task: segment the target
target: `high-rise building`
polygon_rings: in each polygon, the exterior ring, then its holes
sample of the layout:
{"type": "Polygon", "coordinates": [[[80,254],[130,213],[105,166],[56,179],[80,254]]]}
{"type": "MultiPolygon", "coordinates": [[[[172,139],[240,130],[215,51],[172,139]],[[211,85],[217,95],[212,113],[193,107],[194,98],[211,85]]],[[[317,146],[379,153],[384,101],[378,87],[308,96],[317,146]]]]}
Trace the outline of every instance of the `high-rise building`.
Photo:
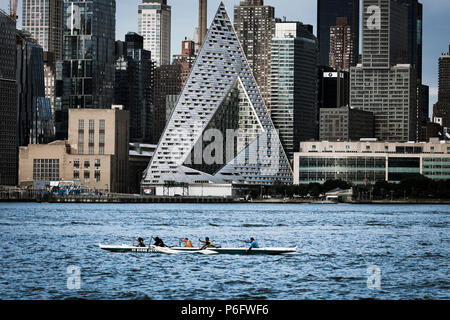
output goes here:
{"type": "Polygon", "coordinates": [[[318,117],[317,99],[318,91],[317,79],[318,67],[318,45],[316,37],[312,34],[312,27],[298,22],[285,22],[276,24],[276,31],[272,43],[271,98],[271,117],[275,126],[279,131],[281,141],[288,156],[291,160],[294,152],[298,151],[299,141],[307,141],[311,139],[317,139],[318,133],[317,121],[318,117]]]}
{"type": "Polygon", "coordinates": [[[341,70],[345,71],[349,71],[351,66],[355,66],[358,62],[358,56],[355,47],[360,39],[355,39],[355,35],[348,23],[348,18],[336,18],[336,26],[332,26],[330,29],[330,45],[329,66],[341,70]]]}
{"type": "Polygon", "coordinates": [[[407,26],[408,30],[407,34],[408,48],[408,62],[416,71],[417,79],[422,79],[422,57],[423,21],[423,5],[417,0],[394,0],[400,3],[407,7],[408,13],[408,19],[407,26]]]}
{"type": "Polygon", "coordinates": [[[164,65],[170,64],[171,54],[171,6],[167,5],[167,0],[144,0],[138,7],[138,33],[144,37],[144,49],[150,51],[157,67],[164,65]]]}
{"type": "Polygon", "coordinates": [[[375,137],[381,140],[392,141],[415,141],[417,136],[417,85],[415,69],[408,62],[407,24],[408,14],[407,7],[395,1],[387,0],[363,0],[363,31],[362,64],[351,68],[350,93],[350,105],[355,108],[367,111],[373,112],[375,116],[375,137]]]}
{"type": "Polygon", "coordinates": [[[159,141],[169,119],[167,117],[167,96],[178,95],[181,93],[182,87],[182,64],[174,64],[172,65],[167,65],[161,66],[155,69],[154,86],[154,106],[152,114],[153,128],[153,134],[151,143],[157,144],[159,141]]]}
{"type": "Polygon", "coordinates": [[[42,48],[31,36],[28,32],[17,30],[17,59],[16,63],[17,69],[16,73],[18,93],[18,146],[24,146],[31,144],[40,144],[47,143],[54,139],[54,128],[50,100],[46,98],[44,74],[44,56],[42,48]]]}
{"type": "Polygon", "coordinates": [[[429,97],[429,86],[425,85],[422,85],[421,88],[421,93],[422,99],[421,103],[422,107],[422,116],[423,116],[422,120],[422,124],[426,124],[427,122],[430,118],[429,97]]]}
{"type": "Polygon", "coordinates": [[[207,0],[199,0],[199,15],[198,30],[199,36],[198,43],[199,49],[203,43],[206,36],[207,30],[207,0]]]}
{"type": "Polygon", "coordinates": [[[250,66],[252,70],[260,89],[262,97],[270,111],[270,85],[271,75],[270,77],[271,68],[270,64],[271,58],[271,41],[275,33],[275,24],[277,21],[275,18],[275,8],[271,6],[265,5],[263,0],[246,0],[240,2],[240,6],[235,6],[234,11],[234,26],[250,66]]]}
{"type": "Polygon", "coordinates": [[[350,105],[349,104],[349,84],[350,79],[349,72],[337,70],[328,66],[319,66],[318,71],[319,72],[318,77],[319,81],[318,86],[318,105],[319,109],[324,108],[336,108],[350,105]]]}
{"type": "Polygon", "coordinates": [[[55,118],[57,139],[66,139],[68,127],[68,110],[89,108],[96,109],[106,109],[111,108],[114,96],[114,53],[116,0],[64,0],[64,11],[63,62],[57,66],[56,79],[61,88],[57,89],[57,97],[55,103],[55,118]]]}
{"type": "Polygon", "coordinates": [[[339,108],[320,108],[320,118],[319,141],[358,141],[362,138],[374,138],[374,118],[373,113],[347,107],[343,107],[339,108]]]}
{"type": "Polygon", "coordinates": [[[185,83],[189,75],[191,69],[195,61],[196,57],[196,46],[194,41],[186,39],[182,41],[182,49],[181,54],[174,55],[173,60],[175,64],[180,64],[182,69],[181,71],[182,85],[185,83]]]}
{"type": "Polygon", "coordinates": [[[153,101],[153,74],[154,70],[150,52],[143,49],[143,37],[133,32],[128,32],[125,37],[125,42],[119,41],[116,42],[116,60],[114,105],[124,105],[124,110],[128,110],[130,114],[130,139],[134,142],[148,142],[146,138],[152,135],[148,132],[152,129],[147,127],[147,122],[153,101]]]}
{"type": "Polygon", "coordinates": [[[44,52],[44,63],[45,93],[45,97],[49,99],[52,112],[52,118],[54,118],[55,106],[55,93],[56,60],[57,61],[62,59],[63,35],[63,0],[24,0],[22,6],[22,29],[30,33],[32,38],[41,46],[44,52]]]}
{"type": "MultiPolygon", "coordinates": [[[[440,124],[444,128],[450,128],[450,43],[449,46],[449,52],[440,56],[439,59],[439,81],[438,98],[438,102],[434,106],[434,113],[433,117],[435,122],[440,124]]],[[[446,132],[450,131],[447,129],[446,132]]]]}
{"type": "Polygon", "coordinates": [[[17,130],[18,104],[16,74],[16,22],[6,13],[0,10],[0,102],[0,173],[0,186],[5,185],[17,185],[18,165],[18,153],[17,149],[18,143],[17,130]]]}
{"type": "Polygon", "coordinates": [[[422,64],[423,14],[423,5],[417,0],[394,0],[407,8],[408,15],[407,22],[407,59],[405,63],[410,64],[415,71],[416,75],[416,80],[417,86],[416,90],[417,94],[416,100],[417,106],[416,116],[417,128],[417,133],[416,140],[418,141],[423,139],[423,135],[421,133],[421,126],[426,124],[428,116],[428,114],[423,112],[424,110],[423,106],[427,99],[426,92],[422,90],[422,64]]]}
{"type": "Polygon", "coordinates": [[[22,3],[22,29],[29,32],[34,39],[41,45],[44,52],[52,52],[55,56],[55,60],[62,60],[63,34],[63,0],[24,0],[22,3]]]}
{"type": "MultiPolygon", "coordinates": [[[[317,37],[319,42],[320,54],[320,65],[329,65],[330,51],[330,28],[336,25],[336,19],[340,17],[346,17],[355,41],[353,57],[358,57],[359,51],[359,40],[360,0],[318,0],[317,5],[317,20],[318,26],[317,37]]],[[[355,64],[351,66],[356,65],[357,61],[355,61],[355,64]]]]}
{"type": "Polygon", "coordinates": [[[217,196],[233,196],[233,188],[269,185],[276,183],[292,184],[292,172],[260,93],[225,7],[221,3],[188,79],[169,120],[153,157],[143,178],[142,189],[144,194],[162,195],[217,196]],[[213,151],[209,144],[213,139],[214,145],[213,151]]]}

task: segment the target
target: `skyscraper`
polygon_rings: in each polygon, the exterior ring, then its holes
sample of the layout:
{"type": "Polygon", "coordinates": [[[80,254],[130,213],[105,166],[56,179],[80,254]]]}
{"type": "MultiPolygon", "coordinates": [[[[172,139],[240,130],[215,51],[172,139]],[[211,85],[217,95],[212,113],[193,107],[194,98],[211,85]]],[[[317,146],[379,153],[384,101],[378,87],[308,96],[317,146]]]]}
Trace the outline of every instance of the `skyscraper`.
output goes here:
{"type": "Polygon", "coordinates": [[[329,66],[336,69],[345,71],[349,71],[351,66],[355,66],[358,62],[358,56],[354,47],[357,45],[358,39],[353,38],[355,35],[351,29],[350,25],[348,23],[348,18],[336,18],[336,26],[332,26],[330,29],[330,45],[329,66]]]}
{"type": "Polygon", "coordinates": [[[55,56],[55,60],[62,60],[63,28],[63,0],[24,0],[22,7],[22,29],[29,32],[42,48],[44,52],[52,52],[55,56]]]}
{"type": "Polygon", "coordinates": [[[17,131],[18,103],[17,94],[16,71],[16,22],[7,14],[0,9],[0,102],[0,175],[0,185],[17,185],[18,166],[17,131]]]}
{"type": "Polygon", "coordinates": [[[394,0],[400,3],[407,7],[408,15],[407,30],[408,52],[408,63],[412,65],[416,70],[417,79],[422,80],[422,56],[423,22],[423,7],[421,3],[417,0],[394,0]]]}
{"type": "Polygon", "coordinates": [[[125,37],[125,42],[119,41],[116,42],[116,59],[115,82],[115,90],[114,105],[124,105],[124,110],[128,110],[130,115],[130,139],[134,142],[150,142],[145,140],[150,134],[151,128],[147,127],[147,119],[149,115],[153,101],[153,80],[154,70],[150,52],[143,49],[143,37],[133,32],[128,32],[125,37]]]}
{"type": "Polygon", "coordinates": [[[449,45],[449,52],[440,56],[439,59],[439,79],[438,102],[434,106],[434,122],[438,122],[442,127],[447,128],[445,131],[448,132],[450,131],[450,71],[450,43],[449,45]]]}
{"type": "Polygon", "coordinates": [[[318,66],[318,45],[316,37],[312,34],[312,27],[298,22],[285,22],[276,24],[276,31],[272,43],[271,98],[271,116],[275,127],[279,130],[280,138],[288,157],[292,160],[293,153],[298,151],[299,142],[317,138],[318,132],[317,120],[318,116],[317,96],[318,92],[317,80],[318,66]]]}
{"type": "Polygon", "coordinates": [[[191,196],[232,195],[232,188],[240,186],[254,186],[271,185],[275,183],[292,183],[292,172],[257,86],[225,7],[221,3],[188,79],[161,138],[159,144],[143,178],[142,189],[145,194],[166,195],[182,194],[191,196]],[[213,155],[208,153],[209,147],[203,148],[213,133],[217,143],[213,155]],[[220,142],[219,135],[226,138],[220,142]]]}
{"type": "Polygon", "coordinates": [[[44,65],[45,71],[44,75],[45,83],[45,97],[49,99],[52,111],[52,118],[54,117],[55,105],[55,89],[56,61],[62,59],[63,35],[63,0],[24,0],[22,7],[22,29],[30,33],[32,38],[34,38],[41,47],[44,52],[44,65]]]}
{"type": "Polygon", "coordinates": [[[69,108],[84,109],[82,108],[105,109],[111,108],[114,95],[114,56],[116,0],[64,0],[64,45],[62,65],[57,66],[57,81],[60,86],[55,103],[55,115],[57,139],[67,139],[68,112],[69,108]]]}
{"type": "Polygon", "coordinates": [[[246,0],[240,2],[240,6],[235,6],[234,11],[234,26],[246,56],[260,89],[263,99],[270,110],[270,73],[271,69],[270,65],[271,57],[271,41],[275,32],[275,7],[264,5],[264,0],[246,0]]]}
{"type": "Polygon", "coordinates": [[[138,9],[138,33],[144,37],[144,49],[150,51],[157,67],[164,65],[170,64],[171,54],[171,6],[167,5],[167,0],[143,0],[143,3],[139,4],[138,9]]]}
{"type": "Polygon", "coordinates": [[[180,95],[182,88],[182,64],[174,64],[172,65],[167,65],[161,66],[155,69],[154,86],[154,107],[152,111],[153,130],[153,134],[151,143],[157,144],[159,141],[169,119],[167,117],[167,96],[180,95]]]}
{"type": "Polygon", "coordinates": [[[386,0],[363,0],[363,35],[362,64],[351,68],[350,103],[352,107],[367,111],[373,112],[375,116],[375,137],[381,140],[392,141],[415,141],[417,134],[416,128],[417,116],[417,86],[415,69],[408,62],[408,34],[407,26],[408,12],[406,7],[396,1],[386,0]]]}
{"type": "Polygon", "coordinates": [[[318,108],[336,108],[345,106],[349,106],[349,72],[343,71],[338,70],[327,66],[320,66],[318,72],[318,81],[319,79],[318,88],[318,108]]]}
{"type": "Polygon", "coordinates": [[[52,113],[49,99],[45,97],[44,66],[44,57],[42,48],[31,36],[28,32],[17,30],[17,59],[16,63],[17,69],[16,74],[18,93],[18,146],[26,146],[29,144],[39,144],[48,143],[54,139],[54,129],[52,113]]]}
{"type": "Polygon", "coordinates": [[[359,52],[359,29],[360,11],[359,13],[360,5],[360,0],[318,0],[317,5],[317,19],[318,27],[317,37],[319,42],[320,56],[320,65],[329,65],[330,49],[330,28],[336,25],[336,19],[340,17],[346,17],[355,41],[354,51],[353,55],[358,58],[359,52]]]}

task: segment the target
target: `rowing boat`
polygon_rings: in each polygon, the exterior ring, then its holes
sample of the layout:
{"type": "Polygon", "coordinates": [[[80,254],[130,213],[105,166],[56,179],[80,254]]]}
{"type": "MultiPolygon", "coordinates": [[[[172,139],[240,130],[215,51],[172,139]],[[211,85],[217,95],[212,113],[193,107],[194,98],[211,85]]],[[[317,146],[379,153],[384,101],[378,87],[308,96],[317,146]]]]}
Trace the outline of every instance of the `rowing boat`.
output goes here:
{"type": "Polygon", "coordinates": [[[297,247],[293,248],[254,248],[250,251],[246,248],[209,248],[205,250],[201,250],[197,248],[175,247],[157,247],[152,245],[147,247],[138,247],[127,245],[105,245],[99,244],[100,249],[112,252],[119,252],[124,253],[128,252],[145,253],[157,253],[170,254],[193,253],[208,255],[220,254],[237,255],[249,254],[254,255],[274,255],[295,254],[297,251],[297,247]]]}

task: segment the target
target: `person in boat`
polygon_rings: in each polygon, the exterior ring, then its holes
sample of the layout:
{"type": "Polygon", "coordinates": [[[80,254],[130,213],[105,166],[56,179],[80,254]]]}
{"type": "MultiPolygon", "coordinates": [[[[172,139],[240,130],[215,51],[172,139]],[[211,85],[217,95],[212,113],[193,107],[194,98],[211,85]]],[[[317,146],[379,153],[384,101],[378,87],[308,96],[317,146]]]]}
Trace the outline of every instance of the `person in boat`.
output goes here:
{"type": "Polygon", "coordinates": [[[158,237],[154,237],[156,238],[153,238],[155,242],[154,241],[154,246],[161,247],[166,247],[168,246],[164,244],[163,240],[158,237]]]}
{"type": "Polygon", "coordinates": [[[204,242],[200,239],[199,238],[199,242],[204,244],[200,249],[200,250],[204,250],[208,248],[214,247],[212,243],[208,237],[206,237],[204,242]]]}
{"type": "Polygon", "coordinates": [[[247,252],[249,252],[254,248],[259,248],[259,245],[257,241],[252,237],[251,236],[250,241],[245,241],[245,242],[250,244],[250,246],[248,250],[247,248],[247,252]]]}
{"type": "Polygon", "coordinates": [[[179,239],[180,241],[184,243],[186,248],[193,248],[192,242],[187,238],[183,239],[179,239]]]}
{"type": "Polygon", "coordinates": [[[136,239],[135,237],[134,240],[135,240],[139,243],[135,246],[140,247],[145,247],[144,239],[140,237],[136,239]]]}

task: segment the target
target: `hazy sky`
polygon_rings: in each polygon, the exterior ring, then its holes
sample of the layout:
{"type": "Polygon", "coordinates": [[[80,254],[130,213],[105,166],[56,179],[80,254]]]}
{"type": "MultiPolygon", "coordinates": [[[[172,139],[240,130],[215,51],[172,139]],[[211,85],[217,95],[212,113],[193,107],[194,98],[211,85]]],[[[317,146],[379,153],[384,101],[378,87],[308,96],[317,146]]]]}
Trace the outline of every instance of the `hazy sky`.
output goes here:
{"type": "MultiPolygon", "coordinates": [[[[424,34],[423,57],[423,83],[430,86],[430,112],[437,99],[438,77],[438,57],[443,52],[447,52],[450,39],[450,24],[448,16],[450,11],[450,0],[422,0],[424,7],[424,34]]],[[[193,38],[194,29],[198,22],[198,0],[168,0],[168,4],[172,6],[172,54],[180,53],[181,49],[181,42],[185,37],[193,38]]],[[[297,20],[314,25],[315,33],[317,16],[316,0],[266,0],[265,4],[274,6],[276,16],[280,18],[285,17],[289,20],[297,20]]],[[[123,40],[125,34],[129,31],[137,31],[137,7],[141,0],[116,0],[117,6],[117,14],[116,39],[123,40]]],[[[208,0],[208,23],[210,23],[218,7],[220,0],[208,0]]],[[[239,0],[223,0],[233,20],[233,6],[239,4],[239,0]]],[[[7,11],[9,4],[9,0],[0,0],[0,8],[7,11]]],[[[19,7],[19,20],[21,19],[19,7]]],[[[21,4],[23,0],[19,0],[21,4]]]]}

